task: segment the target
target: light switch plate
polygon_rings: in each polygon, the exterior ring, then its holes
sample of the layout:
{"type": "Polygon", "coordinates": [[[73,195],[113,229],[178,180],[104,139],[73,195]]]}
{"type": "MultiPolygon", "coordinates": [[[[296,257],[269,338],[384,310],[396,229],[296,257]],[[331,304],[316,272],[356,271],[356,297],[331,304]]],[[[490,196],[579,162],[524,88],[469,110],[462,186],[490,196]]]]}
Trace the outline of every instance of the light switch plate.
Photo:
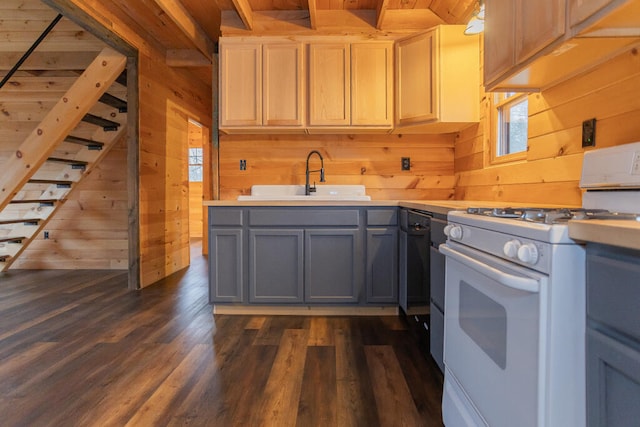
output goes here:
{"type": "Polygon", "coordinates": [[[595,146],[596,142],[595,138],[596,128],[596,120],[597,119],[593,118],[588,120],[583,121],[582,126],[582,147],[590,147],[595,146]]]}

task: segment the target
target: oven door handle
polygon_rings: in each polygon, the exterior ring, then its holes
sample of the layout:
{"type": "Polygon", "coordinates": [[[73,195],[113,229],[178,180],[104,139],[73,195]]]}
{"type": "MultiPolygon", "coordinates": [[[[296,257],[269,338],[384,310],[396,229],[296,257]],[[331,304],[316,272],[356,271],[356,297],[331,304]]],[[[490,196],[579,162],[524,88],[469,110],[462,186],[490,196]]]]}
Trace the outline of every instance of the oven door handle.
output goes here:
{"type": "Polygon", "coordinates": [[[492,267],[473,258],[456,251],[446,245],[441,245],[439,249],[442,253],[466,265],[471,267],[482,274],[493,279],[504,286],[515,289],[533,293],[539,293],[540,289],[540,285],[539,281],[535,279],[517,276],[509,274],[492,267]]]}

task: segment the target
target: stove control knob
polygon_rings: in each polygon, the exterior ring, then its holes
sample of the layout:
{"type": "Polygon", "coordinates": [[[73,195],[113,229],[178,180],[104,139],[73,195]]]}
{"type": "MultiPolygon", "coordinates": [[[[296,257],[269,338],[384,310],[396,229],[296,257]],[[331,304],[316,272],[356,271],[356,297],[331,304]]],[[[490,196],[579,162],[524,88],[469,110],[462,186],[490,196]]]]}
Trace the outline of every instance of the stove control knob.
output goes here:
{"type": "Polygon", "coordinates": [[[462,237],[463,232],[462,231],[462,227],[458,225],[448,224],[450,225],[445,226],[444,233],[445,231],[445,235],[452,239],[461,239],[462,237]]]}
{"type": "Polygon", "coordinates": [[[517,258],[518,254],[518,250],[519,250],[521,246],[521,242],[517,240],[514,239],[509,241],[505,243],[503,248],[503,252],[507,257],[512,258],[517,258]]]}
{"type": "Polygon", "coordinates": [[[533,243],[529,243],[521,246],[518,250],[517,254],[519,260],[525,263],[530,264],[536,264],[539,258],[539,253],[537,248],[533,243]]]}

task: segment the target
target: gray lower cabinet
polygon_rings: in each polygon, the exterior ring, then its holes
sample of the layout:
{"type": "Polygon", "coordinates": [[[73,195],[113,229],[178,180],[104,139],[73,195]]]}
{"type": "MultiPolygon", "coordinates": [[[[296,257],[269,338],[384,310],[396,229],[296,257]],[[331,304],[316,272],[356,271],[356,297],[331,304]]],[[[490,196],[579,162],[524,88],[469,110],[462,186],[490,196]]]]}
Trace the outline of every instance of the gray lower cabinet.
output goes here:
{"type": "Polygon", "coordinates": [[[398,227],[389,227],[387,228],[367,228],[367,241],[366,246],[367,250],[366,261],[366,301],[369,303],[398,303],[398,227]]]}
{"type": "Polygon", "coordinates": [[[209,237],[210,247],[209,270],[210,303],[267,304],[395,304],[398,299],[398,251],[397,208],[328,207],[234,207],[209,207],[209,237]]]}
{"type": "Polygon", "coordinates": [[[362,250],[359,240],[359,233],[357,229],[307,229],[305,233],[305,251],[304,255],[305,275],[305,301],[311,303],[358,303],[358,284],[362,283],[363,270],[361,261],[362,257],[362,250]]]}
{"type": "Polygon", "coordinates": [[[640,418],[640,251],[636,251],[589,243],[587,247],[587,325],[586,348],[587,423],[589,427],[601,426],[617,427],[635,425],[640,418]]]}
{"type": "Polygon", "coordinates": [[[303,245],[304,231],[299,229],[250,229],[249,234],[249,301],[257,303],[301,303],[304,299],[303,276],[304,268],[303,245]]]}
{"type": "Polygon", "coordinates": [[[218,229],[210,229],[209,238],[210,263],[209,268],[210,302],[243,302],[244,298],[243,291],[244,287],[243,244],[243,229],[229,229],[222,228],[218,229]]]}
{"type": "Polygon", "coordinates": [[[245,240],[246,234],[244,226],[246,222],[243,210],[235,207],[223,207],[214,210],[210,207],[208,220],[209,228],[209,296],[210,302],[216,302],[239,303],[246,302],[246,285],[247,281],[245,253],[246,249],[245,240]]]}

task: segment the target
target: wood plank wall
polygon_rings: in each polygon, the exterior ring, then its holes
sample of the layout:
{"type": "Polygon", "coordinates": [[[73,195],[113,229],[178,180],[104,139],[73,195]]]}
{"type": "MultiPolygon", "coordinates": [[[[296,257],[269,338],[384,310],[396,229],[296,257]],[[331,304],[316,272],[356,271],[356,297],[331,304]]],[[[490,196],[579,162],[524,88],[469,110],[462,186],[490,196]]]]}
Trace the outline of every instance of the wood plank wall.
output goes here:
{"type": "Polygon", "coordinates": [[[49,233],[49,239],[45,241],[43,233],[37,237],[14,263],[12,268],[31,269],[128,269],[128,222],[126,170],[122,165],[126,165],[127,153],[126,138],[122,138],[96,166],[89,175],[84,177],[63,205],[47,225],[46,229],[49,233]]]}
{"type": "MultiPolygon", "coordinates": [[[[125,15],[114,2],[99,2],[91,0],[64,0],[64,3],[71,3],[139,50],[138,77],[140,104],[139,118],[140,186],[139,206],[140,216],[140,286],[145,287],[189,265],[188,213],[188,196],[186,176],[187,118],[191,117],[210,128],[212,120],[212,98],[211,85],[204,83],[188,70],[168,67],[165,62],[165,53],[151,33],[154,29],[145,29],[125,15]]],[[[92,245],[88,241],[87,251],[92,245]]]]}
{"type": "MultiPolygon", "coordinates": [[[[326,184],[364,184],[371,199],[451,199],[454,193],[454,134],[438,135],[220,135],[219,152],[220,200],[234,200],[239,194],[249,194],[253,184],[305,184],[306,157],[310,150],[319,150],[323,155],[326,174],[326,184]],[[401,157],[411,157],[411,171],[401,171],[401,157]],[[241,159],[247,160],[247,171],[241,171],[238,164],[241,159]]],[[[319,181],[318,174],[313,174],[312,180],[319,181]]]]}
{"type": "Polygon", "coordinates": [[[571,205],[582,205],[579,183],[584,150],[581,146],[582,120],[596,118],[596,149],[632,142],[640,141],[640,56],[637,48],[633,48],[593,70],[542,92],[529,95],[529,144],[526,160],[510,164],[494,166],[490,165],[488,151],[491,141],[486,96],[482,102],[483,120],[460,133],[455,144],[455,155],[456,199],[471,200],[494,200],[571,205]]]}
{"type": "Polygon", "coordinates": [[[144,287],[189,265],[188,184],[187,166],[188,126],[189,117],[210,126],[211,120],[211,93],[209,88],[165,65],[163,59],[151,58],[141,55],[139,67],[140,73],[140,190],[141,283],[144,287]]]}

